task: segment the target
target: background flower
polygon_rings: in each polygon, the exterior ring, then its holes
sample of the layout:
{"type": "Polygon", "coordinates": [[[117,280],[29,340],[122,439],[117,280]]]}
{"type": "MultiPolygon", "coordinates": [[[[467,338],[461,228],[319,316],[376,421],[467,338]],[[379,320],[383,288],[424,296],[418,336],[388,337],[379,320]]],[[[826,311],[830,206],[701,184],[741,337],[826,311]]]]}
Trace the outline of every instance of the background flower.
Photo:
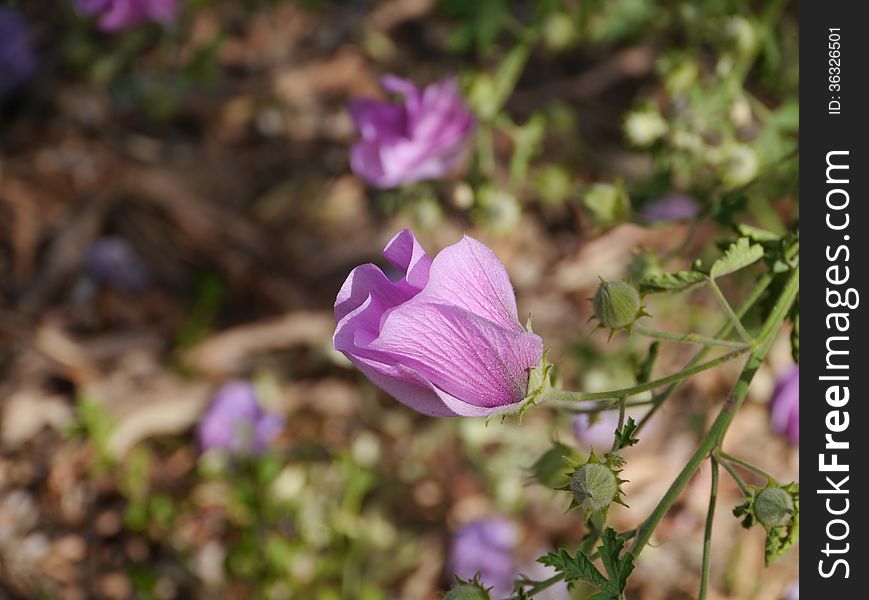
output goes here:
{"type": "Polygon", "coordinates": [[[651,201],[644,206],[643,213],[644,218],[651,222],[662,222],[692,219],[700,212],[700,204],[694,199],[687,195],[673,192],[659,199],[651,201]]]}
{"type": "Polygon", "coordinates": [[[108,236],[95,241],[88,250],[85,265],[88,274],[99,283],[109,286],[119,291],[128,293],[140,291],[150,283],[150,272],[147,266],[129,243],[123,238],[116,236],[108,236]]]}
{"type": "Polygon", "coordinates": [[[493,598],[503,597],[511,591],[516,570],[514,555],[518,541],[518,532],[516,526],[509,520],[499,517],[485,519],[469,522],[456,533],[453,539],[449,568],[452,574],[466,580],[471,579],[479,572],[481,582],[484,586],[493,588],[490,593],[493,598]]]}
{"type": "Polygon", "coordinates": [[[99,26],[103,31],[114,32],[129,28],[151,21],[166,23],[172,21],[176,16],[178,0],[74,0],[77,9],[86,15],[99,15],[99,26]]]}
{"type": "Polygon", "coordinates": [[[382,81],[383,88],[404,97],[401,102],[386,102],[367,99],[354,99],[349,106],[351,116],[361,137],[351,150],[351,165],[354,173],[378,188],[392,188],[404,183],[443,177],[462,160],[469,137],[475,126],[475,120],[463,101],[455,81],[450,79],[420,89],[410,82],[393,76],[385,76],[382,81]]]}
{"type": "Polygon", "coordinates": [[[612,447],[615,429],[618,425],[618,410],[607,410],[593,415],[586,413],[577,414],[572,420],[574,432],[578,442],[589,449],[593,449],[598,452],[609,451],[612,447]]]}
{"type": "Polygon", "coordinates": [[[37,59],[27,41],[27,24],[13,9],[0,5],[0,98],[13,91],[32,77],[37,67],[37,59]]]}
{"type": "Polygon", "coordinates": [[[282,419],[277,415],[268,413],[259,405],[254,387],[247,381],[232,381],[221,387],[215,394],[208,408],[199,423],[197,430],[198,441],[203,451],[219,449],[235,454],[258,454],[263,452],[271,441],[277,437],[282,427],[282,419]]]}
{"type": "Polygon", "coordinates": [[[794,445],[799,445],[799,365],[793,365],[779,377],[770,400],[771,424],[773,430],[787,439],[794,445]]]}
{"type": "Polygon", "coordinates": [[[369,379],[400,401],[421,412],[435,416],[485,416],[519,403],[525,398],[529,370],[540,363],[543,350],[541,337],[525,331],[519,322],[513,289],[503,265],[489,248],[468,236],[440,252],[433,260],[428,257],[411,232],[404,229],[386,245],[383,256],[406,275],[392,282],[373,264],[362,265],[351,272],[341,289],[335,303],[336,330],[333,339],[334,347],[345,354],[369,379]]]}

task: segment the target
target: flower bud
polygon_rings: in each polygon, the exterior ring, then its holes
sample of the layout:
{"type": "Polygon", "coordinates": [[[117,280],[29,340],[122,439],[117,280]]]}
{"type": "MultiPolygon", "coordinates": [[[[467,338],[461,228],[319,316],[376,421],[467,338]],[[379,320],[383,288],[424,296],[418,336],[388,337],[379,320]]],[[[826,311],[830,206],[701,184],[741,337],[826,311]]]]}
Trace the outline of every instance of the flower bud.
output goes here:
{"type": "Polygon", "coordinates": [[[624,282],[615,281],[611,282],[602,281],[593,299],[594,314],[602,327],[609,328],[614,330],[632,325],[642,313],[640,295],[636,288],[624,282]]]}
{"type": "Polygon", "coordinates": [[[657,109],[653,107],[649,107],[632,111],[627,117],[624,124],[625,133],[628,139],[634,144],[639,147],[648,147],[665,135],[668,131],[668,125],[657,109]]]}
{"type": "Polygon", "coordinates": [[[582,198],[582,203],[596,224],[605,227],[611,226],[623,221],[631,214],[631,203],[627,192],[622,184],[615,185],[611,184],[600,183],[591,186],[584,194],[582,198]]]}
{"type": "Polygon", "coordinates": [[[445,595],[444,600],[489,600],[490,598],[489,594],[481,586],[470,583],[461,584],[453,588],[445,595]]]}
{"type": "Polygon", "coordinates": [[[607,509],[611,503],[615,500],[619,490],[618,481],[614,472],[607,465],[589,462],[576,469],[571,476],[570,489],[573,495],[575,505],[587,514],[607,509]]]}
{"type": "Polygon", "coordinates": [[[754,504],[754,511],[757,518],[760,523],[768,527],[782,527],[787,525],[792,521],[795,511],[795,507],[793,499],[790,493],[780,487],[767,487],[760,492],[756,498],[754,504]]]}

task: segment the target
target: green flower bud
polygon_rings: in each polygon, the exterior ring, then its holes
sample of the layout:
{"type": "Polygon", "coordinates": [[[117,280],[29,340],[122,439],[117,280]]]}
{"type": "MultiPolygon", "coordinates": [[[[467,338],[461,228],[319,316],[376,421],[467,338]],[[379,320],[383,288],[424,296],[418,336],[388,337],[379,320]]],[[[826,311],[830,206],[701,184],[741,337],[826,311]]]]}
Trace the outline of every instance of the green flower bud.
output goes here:
{"type": "Polygon", "coordinates": [[[668,124],[657,110],[653,107],[649,107],[631,112],[626,118],[624,126],[626,136],[635,145],[641,147],[647,147],[665,135],[668,131],[668,124]]]}
{"type": "Polygon", "coordinates": [[[568,463],[567,460],[575,460],[579,458],[576,451],[564,444],[555,441],[553,446],[539,457],[531,467],[530,471],[533,476],[538,482],[547,487],[555,488],[568,485],[570,474],[565,472],[565,467],[568,463]]]}
{"type": "Polygon", "coordinates": [[[515,196],[507,191],[487,185],[482,187],[477,191],[476,206],[472,217],[479,223],[496,233],[509,233],[515,230],[521,220],[521,208],[515,196]]]}
{"type": "Polygon", "coordinates": [[[490,600],[490,596],[481,586],[473,584],[460,584],[449,591],[444,598],[444,600],[490,600]]]}
{"type": "Polygon", "coordinates": [[[615,330],[632,325],[642,313],[641,299],[638,290],[628,283],[616,281],[610,282],[602,281],[593,299],[594,314],[601,326],[615,330]]]}
{"type": "Polygon", "coordinates": [[[795,507],[793,499],[790,493],[779,487],[769,487],[762,490],[757,496],[754,502],[754,512],[759,522],[768,527],[782,527],[787,525],[792,521],[795,511],[795,507]]]}
{"type": "Polygon", "coordinates": [[[591,186],[584,194],[582,200],[584,206],[596,224],[603,226],[610,226],[623,221],[630,215],[631,209],[630,199],[624,187],[621,183],[615,185],[600,183],[591,186]]]}
{"type": "Polygon", "coordinates": [[[614,472],[607,465],[589,462],[576,469],[571,476],[570,489],[573,495],[575,505],[588,514],[593,512],[605,510],[615,500],[619,490],[618,481],[614,472]]]}

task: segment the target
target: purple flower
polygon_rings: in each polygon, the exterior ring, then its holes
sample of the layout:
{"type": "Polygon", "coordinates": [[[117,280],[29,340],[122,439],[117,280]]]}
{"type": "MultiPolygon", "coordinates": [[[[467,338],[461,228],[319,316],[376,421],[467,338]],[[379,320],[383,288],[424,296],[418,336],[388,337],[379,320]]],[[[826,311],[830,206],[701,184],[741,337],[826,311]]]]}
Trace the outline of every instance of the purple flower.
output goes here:
{"type": "Polygon", "coordinates": [[[17,12],[4,6],[0,6],[0,98],[12,92],[32,77],[36,70],[37,61],[28,42],[27,25],[17,12]]]}
{"type": "Polygon", "coordinates": [[[249,382],[239,380],[226,383],[215,393],[209,406],[198,424],[197,433],[199,444],[203,451],[218,449],[239,455],[261,454],[278,435],[282,427],[282,419],[277,415],[268,413],[259,405],[255,389],[249,382]]]}
{"type": "Polygon", "coordinates": [[[427,256],[411,231],[403,230],[386,245],[384,256],[403,276],[392,282],[373,263],[360,266],[351,272],[338,294],[334,308],[337,325],[333,340],[334,347],[343,353],[374,383],[403,403],[420,412],[434,416],[484,416],[519,405],[525,396],[530,369],[540,364],[543,350],[541,337],[525,330],[519,323],[514,293],[505,268],[491,250],[469,236],[443,250],[432,260],[427,256]]]}
{"type": "Polygon", "coordinates": [[[99,16],[99,28],[107,32],[115,32],[130,28],[151,21],[166,23],[171,22],[176,16],[178,0],[74,0],[74,3],[79,11],[85,14],[99,16]]]}
{"type": "Polygon", "coordinates": [[[794,445],[799,445],[799,365],[793,365],[779,377],[770,400],[771,420],[771,425],[774,431],[786,438],[794,445]]]}
{"type": "Polygon", "coordinates": [[[124,238],[109,235],[94,242],[89,249],[86,257],[85,266],[88,273],[97,282],[111,287],[121,292],[130,293],[140,291],[147,287],[150,281],[150,273],[147,266],[136,252],[124,238]]]}
{"type": "Polygon", "coordinates": [[[449,79],[428,86],[421,90],[408,81],[389,75],[382,79],[383,88],[404,97],[402,102],[386,102],[367,99],[352,100],[348,108],[361,138],[351,149],[351,165],[354,172],[369,183],[381,189],[392,188],[404,183],[443,177],[460,163],[464,156],[468,140],[475,127],[475,119],[464,103],[454,80],[449,79]]]}
{"type": "Polygon", "coordinates": [[[696,200],[689,196],[678,193],[671,193],[661,198],[650,202],[644,207],[643,215],[647,221],[654,222],[663,222],[693,219],[700,211],[700,206],[696,200]]]}
{"type": "Polygon", "coordinates": [[[611,410],[597,413],[594,417],[585,413],[577,414],[573,419],[574,434],[579,442],[588,448],[598,451],[609,451],[613,445],[615,430],[618,425],[618,411],[611,410]]]}
{"type": "Polygon", "coordinates": [[[494,588],[490,592],[493,598],[503,597],[513,589],[513,577],[517,575],[514,555],[518,541],[518,531],[512,523],[504,518],[496,517],[471,522],[462,527],[454,536],[449,564],[450,575],[455,575],[467,581],[479,573],[482,586],[494,588]]]}
{"type": "Polygon", "coordinates": [[[799,581],[797,580],[792,583],[788,588],[783,597],[782,600],[799,600],[799,581]]]}

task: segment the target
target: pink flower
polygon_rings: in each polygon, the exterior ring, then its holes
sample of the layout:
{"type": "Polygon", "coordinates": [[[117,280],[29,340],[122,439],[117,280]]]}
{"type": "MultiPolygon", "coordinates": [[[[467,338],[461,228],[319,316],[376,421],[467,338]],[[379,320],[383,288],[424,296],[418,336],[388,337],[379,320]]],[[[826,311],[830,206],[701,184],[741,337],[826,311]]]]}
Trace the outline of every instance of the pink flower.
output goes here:
{"type": "Polygon", "coordinates": [[[178,5],[178,0],[74,0],[77,9],[84,14],[99,16],[99,28],[107,32],[115,32],[130,28],[151,21],[166,23],[171,22],[176,16],[178,5]]]}
{"type": "Polygon", "coordinates": [[[259,404],[254,387],[249,382],[240,380],[226,383],[214,395],[211,403],[199,422],[197,433],[199,444],[203,451],[218,449],[237,455],[252,455],[261,454],[280,433],[282,426],[282,419],[277,415],[266,412],[259,404]]]}
{"type": "Polygon", "coordinates": [[[503,517],[493,517],[467,523],[454,536],[451,550],[449,572],[464,580],[469,580],[479,574],[481,584],[487,588],[492,588],[490,592],[495,598],[507,596],[513,587],[513,579],[517,576],[514,556],[518,543],[518,531],[513,523],[503,517]]]}
{"type": "Polygon", "coordinates": [[[674,192],[666,195],[659,199],[650,202],[643,208],[643,216],[650,222],[664,222],[685,220],[692,219],[700,212],[700,204],[693,198],[684,194],[674,192]]]}
{"type": "Polygon", "coordinates": [[[586,413],[577,414],[573,418],[573,425],[574,433],[578,441],[590,450],[594,450],[600,453],[608,451],[612,448],[616,429],[619,423],[618,410],[601,411],[594,416],[586,413]]]}
{"type": "Polygon", "coordinates": [[[771,420],[771,425],[774,431],[787,439],[794,445],[799,445],[799,365],[793,365],[779,377],[770,400],[771,420]]]}
{"type": "Polygon", "coordinates": [[[385,189],[416,181],[441,178],[456,167],[464,156],[469,138],[475,127],[475,119],[464,103],[454,80],[449,79],[428,86],[421,90],[408,81],[389,75],[382,79],[383,88],[404,97],[401,102],[386,102],[367,99],[352,100],[348,108],[361,138],[351,149],[351,167],[358,176],[378,188],[385,189]]]}
{"type": "Polygon", "coordinates": [[[374,383],[403,403],[420,412],[434,416],[482,416],[519,406],[526,393],[530,368],[540,365],[543,349],[541,337],[525,330],[519,323],[514,292],[505,269],[493,252],[480,242],[468,237],[444,249],[433,259],[429,258],[410,231],[404,229],[386,245],[384,256],[403,275],[393,282],[374,264],[361,265],[351,272],[338,294],[334,308],[337,325],[333,339],[334,347],[343,353],[374,383]]]}

